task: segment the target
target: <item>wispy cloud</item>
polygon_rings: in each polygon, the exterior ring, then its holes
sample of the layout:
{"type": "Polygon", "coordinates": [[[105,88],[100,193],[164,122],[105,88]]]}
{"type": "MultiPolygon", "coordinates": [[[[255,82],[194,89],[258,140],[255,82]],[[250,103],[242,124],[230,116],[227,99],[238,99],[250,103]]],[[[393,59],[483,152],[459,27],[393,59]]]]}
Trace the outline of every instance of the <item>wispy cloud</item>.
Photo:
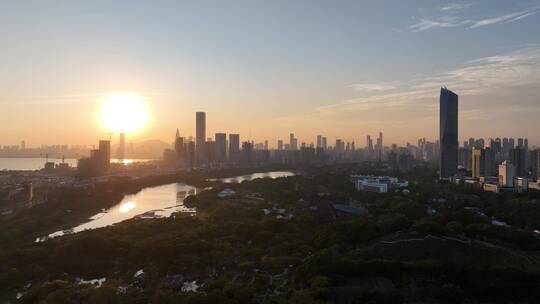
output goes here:
{"type": "Polygon", "coordinates": [[[387,83],[361,83],[357,84],[353,84],[348,87],[352,88],[356,91],[370,92],[385,91],[394,89],[397,87],[393,84],[387,83]]]}
{"type": "Polygon", "coordinates": [[[453,16],[444,16],[437,19],[432,19],[426,18],[420,19],[420,21],[414,24],[409,27],[412,32],[418,32],[426,30],[433,28],[441,28],[460,27],[468,24],[472,21],[468,20],[461,20],[457,17],[453,16]]]}
{"type": "Polygon", "coordinates": [[[466,9],[472,6],[472,3],[453,3],[449,4],[439,8],[440,11],[457,11],[466,9]]]}
{"type": "Polygon", "coordinates": [[[495,17],[489,18],[484,19],[476,21],[471,25],[471,28],[476,28],[489,25],[498,24],[502,24],[517,21],[532,15],[535,14],[538,9],[537,7],[518,12],[511,13],[495,17]]]}
{"type": "MultiPolygon", "coordinates": [[[[490,25],[511,23],[528,17],[537,13],[540,8],[538,5],[527,9],[498,16],[480,19],[465,19],[462,17],[453,15],[449,16],[433,17],[428,17],[420,18],[418,22],[410,26],[409,29],[412,32],[419,32],[434,28],[468,27],[472,29],[490,25]]],[[[453,10],[463,9],[469,6],[458,4],[452,4],[441,8],[439,10],[447,12],[453,10]]]]}
{"type": "MultiPolygon", "coordinates": [[[[302,119],[313,121],[324,120],[335,120],[344,125],[350,120],[367,126],[377,124],[388,126],[393,126],[431,121],[436,115],[438,93],[441,86],[446,85],[461,96],[476,102],[467,104],[463,110],[465,119],[474,119],[474,116],[491,117],[503,114],[502,108],[514,107],[514,111],[519,111],[525,113],[540,113],[540,108],[533,101],[521,102],[519,108],[512,103],[505,102],[504,97],[497,97],[503,92],[509,95],[513,102],[518,102],[521,88],[532,85],[535,91],[540,91],[540,45],[536,45],[502,54],[480,58],[466,62],[458,68],[427,76],[417,78],[401,83],[390,92],[383,90],[375,91],[371,96],[354,98],[316,108],[312,113],[302,115],[302,119]],[[500,103],[498,107],[492,107],[496,103],[500,103]],[[490,106],[486,106],[485,102],[490,102],[490,106]]],[[[383,82],[379,85],[371,82],[368,87],[375,88],[384,88],[389,83],[399,82],[383,82]]],[[[293,121],[300,117],[288,117],[293,121]]]]}

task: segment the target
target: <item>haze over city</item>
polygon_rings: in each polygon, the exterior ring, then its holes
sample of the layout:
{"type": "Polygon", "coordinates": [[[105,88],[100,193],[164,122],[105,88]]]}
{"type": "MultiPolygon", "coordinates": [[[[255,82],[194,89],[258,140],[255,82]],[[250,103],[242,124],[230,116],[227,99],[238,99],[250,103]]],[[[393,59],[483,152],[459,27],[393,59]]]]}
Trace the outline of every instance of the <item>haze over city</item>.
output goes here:
{"type": "Polygon", "coordinates": [[[76,1],[34,2],[18,1],[0,3],[2,47],[0,54],[0,110],[1,114],[0,144],[17,144],[24,139],[30,147],[45,144],[92,144],[118,127],[111,122],[122,120],[129,125],[128,141],[158,139],[171,143],[177,127],[184,136],[195,135],[194,111],[207,112],[207,135],[221,132],[241,134],[242,140],[269,141],[271,148],[293,131],[303,142],[312,143],[318,134],[324,134],[332,142],[338,138],[363,144],[365,135],[384,131],[386,143],[404,144],[424,137],[434,140],[438,137],[439,87],[446,86],[459,95],[460,141],[472,137],[527,137],[531,146],[540,144],[540,135],[537,130],[540,89],[540,1],[397,1],[371,2],[345,1],[336,6],[333,2],[234,1],[225,6],[205,1],[191,2],[164,1],[159,4],[135,1],[76,1]],[[112,119],[104,114],[114,98],[120,99],[135,95],[136,110],[113,109],[112,119]]]}
{"type": "Polygon", "coordinates": [[[540,297],[540,0],[385,0],[357,1],[251,0],[212,1],[157,0],[147,1],[15,0],[0,2],[0,304],[115,304],[126,303],[231,304],[472,303],[538,303],[540,297]]]}

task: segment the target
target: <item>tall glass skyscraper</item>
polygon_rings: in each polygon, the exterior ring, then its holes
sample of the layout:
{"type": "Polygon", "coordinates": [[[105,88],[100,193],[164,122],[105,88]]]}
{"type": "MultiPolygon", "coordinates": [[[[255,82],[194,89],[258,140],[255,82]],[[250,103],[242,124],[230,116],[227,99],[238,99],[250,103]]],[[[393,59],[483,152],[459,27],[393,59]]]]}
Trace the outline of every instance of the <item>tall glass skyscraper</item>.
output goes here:
{"type": "Polygon", "coordinates": [[[441,88],[440,99],[440,178],[446,178],[451,177],[457,173],[458,157],[458,149],[459,145],[458,140],[458,95],[451,91],[445,88],[441,88]]]}

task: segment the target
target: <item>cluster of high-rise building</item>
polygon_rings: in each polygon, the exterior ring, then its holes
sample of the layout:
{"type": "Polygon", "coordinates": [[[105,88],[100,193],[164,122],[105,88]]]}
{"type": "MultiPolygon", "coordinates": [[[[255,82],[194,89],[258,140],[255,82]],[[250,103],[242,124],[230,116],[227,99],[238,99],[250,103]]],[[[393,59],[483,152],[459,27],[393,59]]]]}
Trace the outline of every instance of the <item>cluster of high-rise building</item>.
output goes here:
{"type": "Polygon", "coordinates": [[[491,138],[487,140],[471,138],[463,142],[463,146],[459,148],[458,135],[458,95],[447,89],[442,87],[440,97],[440,165],[439,174],[442,179],[463,180],[463,171],[471,173],[469,182],[482,184],[485,189],[498,192],[505,191],[523,190],[528,188],[529,181],[538,184],[535,180],[539,179],[540,165],[540,149],[529,150],[528,138],[518,138],[517,142],[512,138],[491,138]],[[463,170],[459,172],[460,166],[463,170]]]}
{"type": "MultiPolygon", "coordinates": [[[[288,164],[323,164],[339,162],[351,162],[368,161],[382,163],[395,170],[408,171],[412,170],[417,162],[425,162],[438,163],[440,179],[461,180],[469,172],[472,179],[488,183],[495,181],[499,187],[514,185],[517,178],[539,179],[540,169],[540,149],[529,149],[528,138],[491,138],[487,140],[470,138],[460,147],[458,139],[458,95],[446,88],[441,88],[440,97],[440,115],[439,140],[432,142],[420,137],[416,146],[408,143],[401,148],[396,145],[384,146],[382,131],[375,140],[370,135],[366,136],[365,148],[357,148],[354,141],[350,142],[337,138],[333,146],[329,144],[328,138],[322,135],[317,135],[314,143],[299,142],[298,138],[294,133],[290,133],[287,141],[278,138],[276,149],[270,149],[267,139],[258,143],[249,140],[241,141],[240,134],[219,132],[212,137],[207,137],[207,117],[205,112],[195,112],[195,137],[185,136],[177,129],[172,148],[164,151],[164,160],[167,164],[182,168],[228,166],[253,166],[271,163],[288,164]]],[[[91,157],[79,160],[79,169],[92,174],[97,174],[108,171],[111,154],[110,141],[102,140],[98,148],[91,151],[91,157]]],[[[121,133],[117,153],[118,158],[125,157],[125,135],[121,133]]]]}
{"type": "Polygon", "coordinates": [[[290,133],[287,141],[278,138],[276,149],[270,149],[267,140],[257,143],[253,141],[240,141],[240,134],[215,133],[213,138],[207,137],[206,130],[207,117],[205,112],[197,112],[195,116],[196,133],[194,138],[190,136],[181,136],[180,131],[176,132],[173,148],[164,151],[164,161],[170,165],[174,165],[179,168],[227,166],[251,166],[271,163],[286,164],[320,164],[342,162],[374,161],[381,162],[388,161],[398,170],[411,170],[415,161],[412,148],[398,148],[396,144],[390,148],[383,145],[383,133],[379,132],[375,145],[370,136],[367,136],[366,147],[358,149],[354,141],[350,142],[337,138],[333,146],[329,144],[327,137],[320,135],[316,136],[315,143],[300,142],[294,133],[290,133]]]}
{"type": "MultiPolygon", "coordinates": [[[[174,149],[168,149],[164,151],[164,160],[168,163],[181,168],[190,168],[194,166],[211,166],[236,163],[235,164],[243,163],[248,165],[257,160],[260,153],[254,151],[254,143],[249,141],[241,143],[239,134],[228,134],[228,141],[226,133],[215,133],[214,138],[206,137],[206,112],[196,112],[196,129],[195,140],[192,136],[186,137],[181,136],[180,131],[177,130],[174,142],[174,149]]],[[[265,145],[259,146],[259,151],[264,151],[267,146],[267,141],[265,145]]]]}
{"type": "Polygon", "coordinates": [[[525,176],[534,173],[534,153],[536,153],[536,149],[529,149],[527,138],[519,138],[516,146],[513,138],[494,139],[490,138],[487,142],[482,139],[477,139],[471,138],[462,145],[459,150],[459,165],[468,171],[472,171],[472,177],[477,178],[484,176],[493,176],[497,174],[498,165],[504,161],[507,161],[515,167],[517,176],[525,176]]]}

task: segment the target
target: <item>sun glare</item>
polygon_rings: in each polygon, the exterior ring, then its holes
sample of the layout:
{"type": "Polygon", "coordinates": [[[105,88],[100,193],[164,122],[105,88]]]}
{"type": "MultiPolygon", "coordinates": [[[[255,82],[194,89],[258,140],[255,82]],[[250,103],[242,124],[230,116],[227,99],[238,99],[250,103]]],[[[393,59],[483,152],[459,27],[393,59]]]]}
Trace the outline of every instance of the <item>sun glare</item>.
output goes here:
{"type": "Polygon", "coordinates": [[[148,121],[148,115],[145,108],[144,103],[141,97],[135,94],[115,94],[117,95],[112,95],[106,98],[102,110],[102,119],[107,128],[112,132],[133,132],[144,127],[148,121]]]}
{"type": "Polygon", "coordinates": [[[134,201],[130,201],[122,204],[119,208],[120,213],[125,213],[129,211],[134,208],[135,208],[136,205],[134,201]]]}

